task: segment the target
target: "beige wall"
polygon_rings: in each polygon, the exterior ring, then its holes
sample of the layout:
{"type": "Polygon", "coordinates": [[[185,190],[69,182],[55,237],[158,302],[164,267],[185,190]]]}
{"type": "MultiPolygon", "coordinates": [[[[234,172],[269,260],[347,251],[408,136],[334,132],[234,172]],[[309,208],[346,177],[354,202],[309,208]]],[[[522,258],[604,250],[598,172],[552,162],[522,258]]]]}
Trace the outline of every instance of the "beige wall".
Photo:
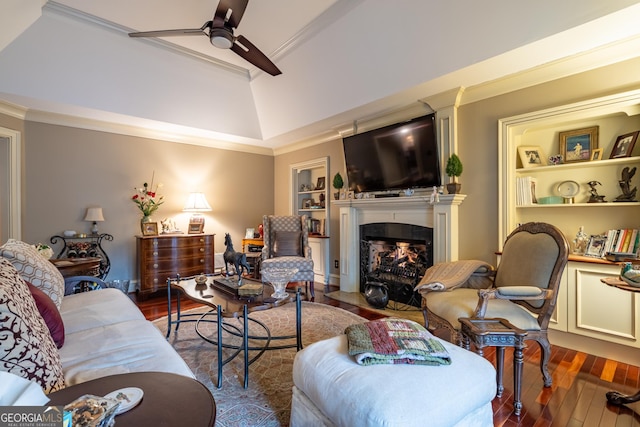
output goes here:
{"type": "Polygon", "coordinates": [[[205,233],[216,233],[216,252],[224,252],[224,232],[230,233],[238,250],[247,227],[257,227],[263,214],[273,212],[273,157],[155,140],[32,122],[25,122],[23,138],[24,147],[23,214],[23,240],[31,243],[48,242],[51,236],[69,229],[87,233],[91,225],[83,221],[86,207],[97,204],[103,208],[105,222],[99,224],[100,231],[112,234],[115,240],[104,245],[112,261],[112,269],[107,279],[132,279],[138,276],[135,261],[135,235],[139,233],[140,211],[131,200],[135,187],[139,187],[155,173],[155,180],[164,184],[160,192],[167,200],[152,217],[158,221],[165,218],[173,218],[185,233],[189,215],[181,211],[189,191],[203,191],[214,211],[206,213],[205,233]]]}

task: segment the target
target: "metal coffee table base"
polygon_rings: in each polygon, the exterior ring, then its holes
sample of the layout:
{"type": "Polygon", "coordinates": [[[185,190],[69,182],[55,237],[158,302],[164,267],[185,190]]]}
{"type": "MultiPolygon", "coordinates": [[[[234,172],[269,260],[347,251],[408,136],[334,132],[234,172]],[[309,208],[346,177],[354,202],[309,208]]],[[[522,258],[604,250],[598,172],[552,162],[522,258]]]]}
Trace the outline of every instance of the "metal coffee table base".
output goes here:
{"type": "MultiPolygon", "coordinates": [[[[296,315],[295,334],[291,335],[273,336],[267,325],[260,321],[249,317],[250,309],[247,303],[243,305],[241,316],[234,315],[242,324],[240,328],[225,321],[221,304],[204,313],[190,314],[181,314],[180,303],[180,290],[174,289],[177,293],[176,312],[176,320],[172,320],[171,307],[171,286],[168,282],[168,325],[166,337],[170,337],[172,325],[175,325],[176,332],[182,322],[196,322],[195,331],[204,340],[215,345],[217,349],[218,369],[217,387],[222,388],[222,368],[243,352],[244,372],[244,388],[248,388],[249,374],[249,366],[268,350],[276,350],[290,348],[302,349],[301,316],[301,289],[297,289],[295,296],[296,315]],[[200,328],[200,323],[213,323],[217,324],[215,337],[207,336],[200,328]],[[240,344],[225,342],[221,339],[223,332],[242,340],[240,344]],[[258,333],[262,331],[264,335],[249,334],[249,328],[250,323],[258,326],[258,333]],[[295,344],[270,345],[274,341],[289,340],[296,339],[295,344]],[[231,354],[223,360],[223,348],[232,350],[231,354]],[[249,351],[259,351],[256,355],[250,358],[249,351]],[[261,345],[249,345],[249,340],[256,341],[261,345]]],[[[202,303],[213,307],[211,303],[204,301],[196,301],[202,303]]],[[[185,293],[186,296],[192,299],[189,295],[185,293]]]]}

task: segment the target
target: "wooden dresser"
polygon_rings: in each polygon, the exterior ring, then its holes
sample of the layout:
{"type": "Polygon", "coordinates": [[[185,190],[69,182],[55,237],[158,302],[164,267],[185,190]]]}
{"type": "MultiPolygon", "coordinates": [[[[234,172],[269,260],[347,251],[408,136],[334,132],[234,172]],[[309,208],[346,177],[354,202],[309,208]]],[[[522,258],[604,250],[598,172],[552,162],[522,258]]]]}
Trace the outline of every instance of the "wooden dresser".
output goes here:
{"type": "Polygon", "coordinates": [[[161,290],[166,290],[166,280],[179,274],[183,277],[193,276],[202,273],[214,273],[214,234],[171,234],[169,235],[147,236],[136,236],[137,244],[137,258],[139,270],[139,288],[138,297],[144,300],[152,294],[161,290]]]}

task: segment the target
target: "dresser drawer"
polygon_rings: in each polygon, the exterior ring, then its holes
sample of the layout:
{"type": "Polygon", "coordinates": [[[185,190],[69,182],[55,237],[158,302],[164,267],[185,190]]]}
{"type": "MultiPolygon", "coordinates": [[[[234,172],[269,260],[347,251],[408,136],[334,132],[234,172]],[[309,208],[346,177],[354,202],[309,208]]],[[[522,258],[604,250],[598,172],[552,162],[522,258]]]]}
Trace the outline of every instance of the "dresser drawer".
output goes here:
{"type": "Polygon", "coordinates": [[[154,293],[166,289],[166,279],[179,275],[185,277],[203,273],[214,273],[214,234],[209,235],[169,235],[137,237],[137,250],[139,273],[139,298],[144,299],[154,293]]]}

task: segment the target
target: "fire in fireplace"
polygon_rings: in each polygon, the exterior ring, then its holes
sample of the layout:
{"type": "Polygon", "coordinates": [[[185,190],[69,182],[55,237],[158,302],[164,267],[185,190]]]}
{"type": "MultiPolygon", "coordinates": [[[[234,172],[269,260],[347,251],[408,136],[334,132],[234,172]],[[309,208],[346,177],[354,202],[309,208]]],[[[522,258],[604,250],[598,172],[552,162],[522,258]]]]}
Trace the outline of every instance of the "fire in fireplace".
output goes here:
{"type": "Polygon", "coordinates": [[[421,298],[419,294],[414,292],[414,288],[429,267],[433,265],[433,229],[426,227],[408,224],[388,223],[371,223],[360,226],[361,243],[360,248],[360,289],[363,293],[367,283],[375,282],[382,283],[387,287],[390,300],[400,303],[420,307],[421,298]]]}

